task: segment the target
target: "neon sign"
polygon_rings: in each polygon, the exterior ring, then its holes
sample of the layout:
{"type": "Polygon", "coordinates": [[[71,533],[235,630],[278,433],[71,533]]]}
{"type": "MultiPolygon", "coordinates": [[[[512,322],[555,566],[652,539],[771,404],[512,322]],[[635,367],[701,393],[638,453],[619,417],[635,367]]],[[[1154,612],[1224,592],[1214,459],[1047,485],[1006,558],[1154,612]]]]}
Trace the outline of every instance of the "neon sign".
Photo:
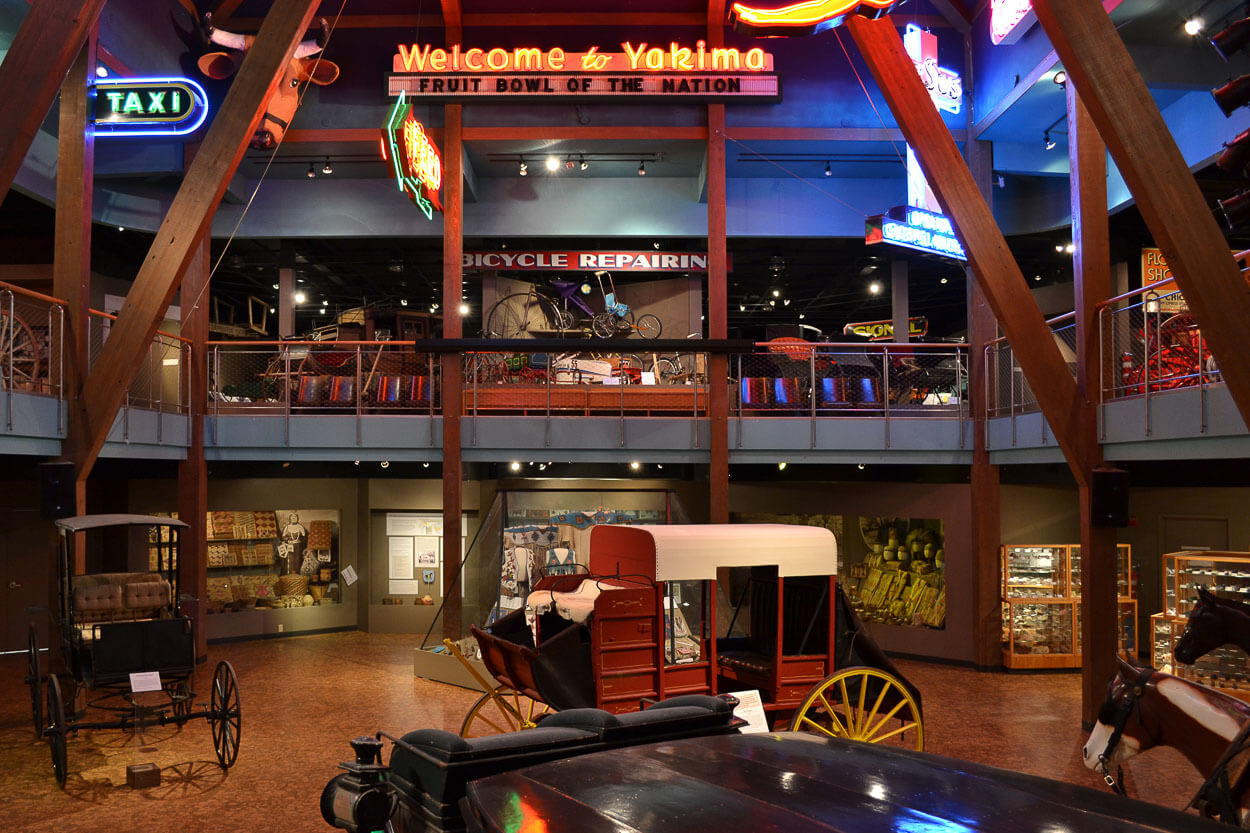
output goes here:
{"type": "Polygon", "coordinates": [[[119,78],[100,80],[90,88],[89,95],[94,131],[97,136],[176,136],[191,133],[202,125],[207,115],[207,97],[202,87],[193,80],[185,78],[119,78]]]}
{"type": "Polygon", "coordinates": [[[886,243],[962,260],[968,260],[964,248],[957,238],[949,218],[940,214],[911,206],[893,208],[885,215],[869,218],[867,224],[865,244],[886,243]]]}
{"type": "Polygon", "coordinates": [[[443,211],[438,195],[442,180],[441,158],[438,151],[425,133],[422,124],[413,118],[411,106],[401,92],[392,108],[383,131],[383,158],[390,161],[399,190],[408,194],[418,208],[432,221],[434,210],[443,211]]]}
{"type": "Polygon", "coordinates": [[[1018,41],[1036,19],[1030,0],[991,0],[990,9],[991,13],[990,28],[991,42],[996,45],[1009,45],[1018,41]]]}
{"type": "Polygon", "coordinates": [[[459,43],[447,49],[415,44],[399,44],[391,64],[394,73],[433,73],[464,72],[475,73],[582,72],[586,73],[653,72],[767,72],[773,69],[773,55],[758,47],[743,51],[735,47],[708,49],[706,41],[699,39],[693,48],[672,41],[665,46],[652,46],[647,43],[622,42],[620,53],[601,53],[598,46],[591,46],[585,53],[568,53],[560,47],[545,50],[537,48],[463,48],[459,43]]]}
{"type": "Polygon", "coordinates": [[[738,32],[759,37],[773,37],[814,34],[839,25],[852,13],[871,18],[878,18],[887,12],[896,0],[806,0],[775,9],[763,9],[736,3],[731,7],[731,19],[738,32]]]}
{"type": "Polygon", "coordinates": [[[907,24],[904,34],[904,45],[929,93],[938,109],[955,114],[960,112],[962,96],[962,80],[960,74],[952,70],[939,67],[937,61],[937,37],[913,24],[907,24]]]}
{"type": "MultiPolygon", "coordinates": [[[[890,340],[893,336],[893,320],[878,320],[865,322],[849,323],[844,326],[843,335],[849,335],[853,334],[866,337],[871,341],[883,341],[890,340]]],[[[928,322],[926,316],[913,316],[908,319],[909,336],[914,337],[927,335],[928,329],[928,322]]]]}

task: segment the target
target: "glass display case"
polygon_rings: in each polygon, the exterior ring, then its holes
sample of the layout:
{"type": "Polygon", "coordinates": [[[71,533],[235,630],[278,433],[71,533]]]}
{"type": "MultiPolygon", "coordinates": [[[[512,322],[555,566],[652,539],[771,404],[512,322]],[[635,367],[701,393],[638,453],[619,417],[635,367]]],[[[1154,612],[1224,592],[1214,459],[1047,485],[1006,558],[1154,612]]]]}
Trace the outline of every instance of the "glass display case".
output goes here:
{"type": "MultiPolygon", "coordinates": [[[[1001,548],[1002,578],[1004,665],[1010,668],[1077,668],[1081,666],[1081,549],[1079,545],[1055,544],[1009,545],[1001,548]]],[[[1137,650],[1136,627],[1136,578],[1129,544],[1118,544],[1117,576],[1118,592],[1117,629],[1121,654],[1137,650]]]]}
{"type": "Polygon", "coordinates": [[[1238,647],[1226,645],[1209,652],[1192,665],[1177,664],[1173,656],[1175,644],[1185,629],[1188,615],[1196,602],[1198,587],[1204,587],[1219,596],[1250,603],[1250,552],[1187,551],[1163,555],[1163,612],[1151,616],[1150,627],[1152,665],[1162,671],[1222,690],[1244,700],[1250,700],[1250,657],[1238,647]]]}

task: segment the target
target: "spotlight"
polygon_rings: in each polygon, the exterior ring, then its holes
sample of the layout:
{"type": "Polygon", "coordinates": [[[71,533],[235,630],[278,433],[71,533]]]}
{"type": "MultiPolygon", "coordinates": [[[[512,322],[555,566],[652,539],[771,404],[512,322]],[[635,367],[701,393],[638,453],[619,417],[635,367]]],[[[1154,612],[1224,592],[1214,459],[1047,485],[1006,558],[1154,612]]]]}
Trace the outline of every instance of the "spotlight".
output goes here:
{"type": "Polygon", "coordinates": [[[1250,222],[1250,191],[1245,191],[1226,200],[1217,201],[1220,208],[1230,229],[1236,229],[1250,222]]]}
{"type": "Polygon", "coordinates": [[[771,307],[775,307],[776,305],[776,300],[770,300],[769,302],[769,306],[771,307]]]}
{"type": "Polygon", "coordinates": [[[458,308],[459,313],[461,316],[465,316],[469,314],[470,308],[467,303],[461,303],[458,308]]]}
{"type": "Polygon", "coordinates": [[[1040,282],[1041,280],[1041,276],[1039,275],[1035,275],[1034,279],[1036,282],[1040,282]]]}
{"type": "Polygon", "coordinates": [[[739,307],[740,312],[745,312],[746,310],[745,304],[740,304],[739,307]]]}
{"type": "Polygon", "coordinates": [[[425,468],[429,468],[429,462],[423,462],[422,467],[425,468]]]}
{"type": "Polygon", "coordinates": [[[125,231],[125,227],[120,225],[116,228],[118,232],[123,232],[125,231]]]}
{"type": "Polygon", "coordinates": [[[798,316],[799,320],[803,320],[805,319],[805,315],[804,313],[800,313],[798,316]]]}
{"type": "Polygon", "coordinates": [[[787,462],[779,462],[778,464],[778,468],[780,471],[784,471],[787,467],[787,462]]]}
{"type": "Polygon", "coordinates": [[[783,300],[783,305],[788,307],[791,303],[791,299],[787,299],[789,298],[783,300]]]}
{"type": "Polygon", "coordinates": [[[545,165],[547,170],[553,172],[557,170],[559,166],[559,160],[554,155],[550,155],[546,158],[545,165]]]}
{"type": "Polygon", "coordinates": [[[823,172],[825,177],[831,177],[832,175],[831,166],[830,162],[826,162],[826,165],[823,172]]]}
{"type": "Polygon", "coordinates": [[[772,289],[772,294],[774,298],[780,297],[780,293],[781,294],[779,289],[772,289]]]}
{"type": "Polygon", "coordinates": [[[1191,17],[1184,22],[1183,29],[1186,34],[1192,37],[1198,35],[1202,30],[1204,24],[1201,18],[1197,17],[1191,17]]]}
{"type": "Polygon", "coordinates": [[[1219,107],[1226,116],[1230,116],[1234,111],[1250,102],[1250,75],[1244,75],[1218,88],[1213,89],[1211,93],[1219,107]]]}
{"type": "Polygon", "coordinates": [[[309,178],[315,178],[316,175],[313,164],[310,161],[306,176],[309,178]]]}
{"type": "Polygon", "coordinates": [[[880,294],[882,290],[882,285],[878,282],[875,281],[870,284],[868,288],[870,293],[874,295],[880,294]]]}
{"type": "Polygon", "coordinates": [[[1243,175],[1250,163],[1250,128],[1240,134],[1231,142],[1225,145],[1225,149],[1215,163],[1223,170],[1234,175],[1243,175]]]}
{"type": "Polygon", "coordinates": [[[645,161],[640,161],[639,167],[637,171],[638,176],[646,176],[645,161]]]}
{"type": "Polygon", "coordinates": [[[1044,149],[1048,151],[1053,149],[1056,147],[1056,143],[1050,136],[1048,131],[1044,133],[1044,149]]]}
{"type": "Polygon", "coordinates": [[[275,314],[276,312],[276,308],[272,307],[270,307],[268,311],[269,311],[269,314],[275,314]]]}
{"type": "Polygon", "coordinates": [[[439,308],[439,304],[434,302],[431,306],[431,311],[435,311],[439,308]]]}
{"type": "Polygon", "coordinates": [[[276,290],[280,289],[280,285],[278,283],[274,283],[273,285],[272,283],[272,288],[276,290]]]}
{"type": "Polygon", "coordinates": [[[305,293],[301,291],[296,291],[293,296],[293,299],[296,304],[301,304],[306,302],[307,298],[305,293]]]}
{"type": "Polygon", "coordinates": [[[1056,244],[1054,248],[1055,248],[1056,253],[1062,253],[1064,249],[1064,248],[1063,244],[1056,244]]]}
{"type": "Polygon", "coordinates": [[[636,460],[635,461],[631,461],[630,465],[630,469],[635,472],[641,469],[641,463],[636,460]]]}
{"type": "Polygon", "coordinates": [[[527,164],[522,160],[519,165],[519,175],[523,177],[528,175],[528,168],[527,164]]]}
{"type": "Polygon", "coordinates": [[[944,285],[948,283],[948,278],[944,277],[943,276],[940,280],[940,284],[944,285]]]}
{"type": "Polygon", "coordinates": [[[1250,16],[1234,22],[1209,40],[1220,54],[1226,61],[1233,54],[1245,48],[1250,42],[1250,16]]]}
{"type": "Polygon", "coordinates": [[[571,158],[566,159],[564,165],[566,170],[573,170],[575,166],[575,161],[571,158]]]}
{"type": "Polygon", "coordinates": [[[399,304],[403,307],[407,307],[408,303],[407,299],[401,299],[399,304]]]}
{"type": "Polygon", "coordinates": [[[583,156],[579,158],[580,160],[579,166],[581,171],[585,171],[589,168],[589,164],[583,156]]]}
{"type": "Polygon", "coordinates": [[[521,471],[521,464],[517,461],[512,461],[510,464],[510,470],[515,473],[521,471]]]}
{"type": "Polygon", "coordinates": [[[333,173],[333,167],[328,156],[321,170],[322,174],[329,175],[333,173]]]}
{"type": "Polygon", "coordinates": [[[865,469],[865,465],[861,463],[857,465],[858,470],[862,470],[861,471],[865,469]]]}
{"type": "Polygon", "coordinates": [[[1062,88],[1066,86],[1066,71],[1061,69],[1056,71],[1052,77],[1053,83],[1062,88]]]}
{"type": "Polygon", "coordinates": [[[389,462],[390,461],[384,460],[380,462],[380,466],[383,470],[389,467],[389,462]]]}
{"type": "Polygon", "coordinates": [[[1075,246],[1073,243],[1069,243],[1064,246],[1064,252],[1067,254],[1073,254],[1075,251],[1075,246]]]}
{"type": "Polygon", "coordinates": [[[107,67],[101,65],[96,67],[95,74],[100,78],[104,78],[108,76],[108,71],[107,67]]]}

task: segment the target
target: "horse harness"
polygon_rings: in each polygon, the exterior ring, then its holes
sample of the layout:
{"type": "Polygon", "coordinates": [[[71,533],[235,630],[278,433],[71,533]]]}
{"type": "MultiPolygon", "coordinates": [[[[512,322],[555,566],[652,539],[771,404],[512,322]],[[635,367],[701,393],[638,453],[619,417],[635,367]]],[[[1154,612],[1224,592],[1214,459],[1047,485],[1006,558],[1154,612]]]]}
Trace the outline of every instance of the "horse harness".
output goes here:
{"type": "Polygon", "coordinates": [[[1115,713],[1110,721],[1104,721],[1104,713],[1113,701],[1109,699],[1100,711],[1099,718],[1100,722],[1109,722],[1113,730],[1103,751],[1098,758],[1100,770],[1107,785],[1117,794],[1123,796],[1127,795],[1123,782],[1122,768],[1117,768],[1116,776],[1112,776],[1109,770],[1109,762],[1122,737],[1129,718],[1134,710],[1139,708],[1139,701],[1155,671],[1152,667],[1142,670],[1130,688],[1127,695],[1116,705],[1115,713]]]}

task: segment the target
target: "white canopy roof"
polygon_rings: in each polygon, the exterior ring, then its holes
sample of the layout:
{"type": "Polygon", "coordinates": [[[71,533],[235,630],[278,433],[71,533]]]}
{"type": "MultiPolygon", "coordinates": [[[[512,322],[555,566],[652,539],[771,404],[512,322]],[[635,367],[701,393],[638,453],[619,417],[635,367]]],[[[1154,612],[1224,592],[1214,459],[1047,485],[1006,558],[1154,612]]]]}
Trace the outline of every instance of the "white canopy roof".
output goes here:
{"type": "Polygon", "coordinates": [[[706,524],[702,525],[602,525],[592,528],[591,551],[593,561],[600,545],[617,550],[627,548],[634,551],[631,555],[644,556],[638,549],[653,549],[654,577],[657,581],[714,580],[719,567],[777,565],[779,576],[837,575],[837,545],[833,533],[826,528],[780,524],[706,524]]]}

